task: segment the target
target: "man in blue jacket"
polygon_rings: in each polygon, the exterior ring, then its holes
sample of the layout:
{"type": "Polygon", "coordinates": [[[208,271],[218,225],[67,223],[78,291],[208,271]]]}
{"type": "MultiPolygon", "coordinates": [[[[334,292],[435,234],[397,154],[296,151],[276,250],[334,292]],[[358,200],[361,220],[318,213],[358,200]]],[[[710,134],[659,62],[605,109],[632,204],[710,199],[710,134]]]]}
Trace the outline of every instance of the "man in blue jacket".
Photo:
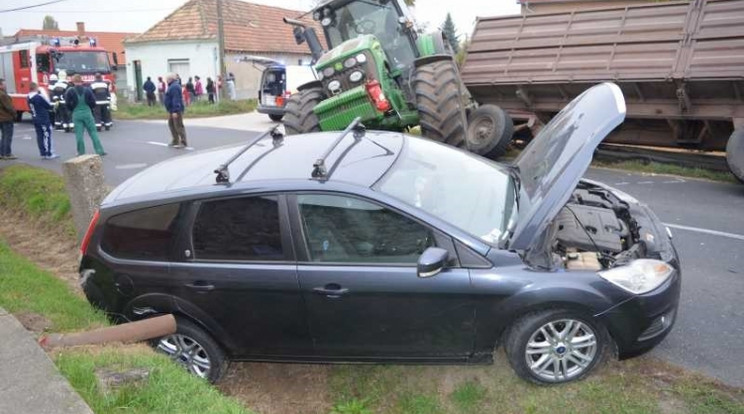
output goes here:
{"type": "Polygon", "coordinates": [[[36,83],[32,82],[29,85],[28,104],[32,117],[37,137],[37,142],[40,153],[42,159],[54,159],[60,157],[53,152],[52,139],[52,128],[50,114],[53,109],[53,107],[45,95],[41,93],[36,83]]]}
{"type": "Polygon", "coordinates": [[[168,86],[164,99],[164,105],[169,114],[168,125],[172,136],[172,140],[169,146],[176,148],[183,148],[187,147],[186,133],[183,121],[183,115],[184,107],[181,86],[177,81],[175,73],[169,73],[166,78],[168,86]]]}

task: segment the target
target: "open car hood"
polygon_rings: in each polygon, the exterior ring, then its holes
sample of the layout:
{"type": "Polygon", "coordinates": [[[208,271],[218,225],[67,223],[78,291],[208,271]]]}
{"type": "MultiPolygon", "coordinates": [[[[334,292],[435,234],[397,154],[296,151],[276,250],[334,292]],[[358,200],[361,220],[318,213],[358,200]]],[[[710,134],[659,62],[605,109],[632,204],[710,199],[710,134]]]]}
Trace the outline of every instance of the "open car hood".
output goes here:
{"type": "Polygon", "coordinates": [[[620,88],[613,83],[602,83],[587,90],[572,101],[549,122],[523,151],[514,163],[520,184],[519,195],[518,216],[513,233],[509,240],[508,247],[512,250],[529,250],[539,238],[548,225],[567,202],[582,176],[584,175],[591,162],[595,148],[612,130],[623,122],[626,112],[625,102],[620,88]]]}

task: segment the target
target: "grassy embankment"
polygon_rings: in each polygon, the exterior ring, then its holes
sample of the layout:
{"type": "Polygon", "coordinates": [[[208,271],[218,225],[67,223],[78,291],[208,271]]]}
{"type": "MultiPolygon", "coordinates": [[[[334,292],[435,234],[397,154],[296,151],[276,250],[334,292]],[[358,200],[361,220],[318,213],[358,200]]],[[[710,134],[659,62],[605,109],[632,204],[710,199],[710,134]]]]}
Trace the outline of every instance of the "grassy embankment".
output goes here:
{"type": "MultiPolygon", "coordinates": [[[[609,361],[585,381],[558,387],[540,387],[525,383],[515,377],[499,350],[494,366],[336,366],[328,370],[328,403],[330,412],[336,414],[395,413],[403,414],[472,413],[709,413],[744,414],[744,391],[722,385],[710,379],[647,357],[620,362],[609,361]]],[[[97,413],[125,412],[130,413],[235,413],[246,412],[233,399],[222,396],[212,387],[188,375],[164,357],[155,354],[145,347],[110,346],[71,349],[55,352],[55,363],[97,413]],[[107,395],[99,390],[93,373],[96,369],[112,367],[146,367],[152,371],[150,378],[140,385],[131,386],[107,395]]],[[[52,321],[55,330],[72,331],[106,324],[105,316],[90,307],[84,299],[72,293],[65,284],[11,251],[0,241],[0,305],[12,312],[37,312],[52,321]]],[[[72,226],[60,178],[44,171],[16,165],[0,172],[0,198],[3,208],[21,209],[36,220],[55,226],[72,226]],[[42,192],[55,203],[26,202],[42,192]],[[25,177],[24,186],[17,186],[19,177],[25,177]]],[[[316,397],[297,393],[298,406],[303,399],[316,397]]]]}
{"type": "MultiPolygon", "coordinates": [[[[232,101],[228,100],[223,100],[216,104],[209,104],[205,99],[194,103],[187,107],[184,113],[184,118],[196,118],[238,114],[251,112],[255,110],[258,102],[254,99],[232,101]]],[[[162,105],[148,106],[146,104],[136,103],[120,102],[118,105],[118,110],[112,112],[114,118],[121,120],[156,119],[167,119],[167,113],[165,109],[162,105]]]]}

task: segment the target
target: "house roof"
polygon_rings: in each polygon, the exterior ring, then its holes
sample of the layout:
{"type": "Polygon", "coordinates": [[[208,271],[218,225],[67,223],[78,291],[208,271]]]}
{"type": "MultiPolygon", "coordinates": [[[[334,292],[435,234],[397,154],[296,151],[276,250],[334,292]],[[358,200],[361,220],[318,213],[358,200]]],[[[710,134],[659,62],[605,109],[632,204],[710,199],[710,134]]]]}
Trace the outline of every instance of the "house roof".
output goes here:
{"type": "MultiPolygon", "coordinates": [[[[96,32],[84,31],[85,36],[95,38],[97,42],[98,46],[105,48],[109,52],[117,52],[119,63],[122,64],[126,63],[126,58],[124,53],[124,39],[129,36],[136,35],[136,33],[126,32],[96,32]]],[[[29,36],[69,37],[79,36],[78,31],[56,30],[20,29],[14,36],[17,41],[24,37],[29,36]]]]}
{"type": "MultiPolygon", "coordinates": [[[[225,50],[236,52],[271,53],[286,53],[309,54],[307,44],[297,45],[292,32],[292,28],[283,22],[282,17],[295,18],[304,13],[300,11],[250,3],[238,0],[223,0],[223,13],[225,37],[225,50]]],[[[217,23],[216,0],[190,0],[144,33],[126,39],[127,45],[145,42],[183,40],[217,40],[217,23]]],[[[315,25],[319,36],[322,36],[322,29],[311,19],[304,19],[308,24],[315,25]]]]}

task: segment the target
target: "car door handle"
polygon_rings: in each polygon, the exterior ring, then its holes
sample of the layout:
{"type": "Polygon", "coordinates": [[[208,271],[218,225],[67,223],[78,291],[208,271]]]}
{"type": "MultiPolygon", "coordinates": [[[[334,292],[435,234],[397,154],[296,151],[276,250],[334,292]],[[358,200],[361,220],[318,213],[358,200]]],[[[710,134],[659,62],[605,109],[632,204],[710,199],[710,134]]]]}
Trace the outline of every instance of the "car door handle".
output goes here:
{"type": "Polygon", "coordinates": [[[329,284],[325,286],[313,288],[313,292],[318,294],[325,295],[330,298],[337,298],[349,292],[349,288],[342,288],[336,284],[329,284]]]}
{"type": "Polygon", "coordinates": [[[197,281],[197,282],[186,284],[185,286],[190,289],[194,290],[198,292],[205,293],[214,290],[215,286],[211,284],[205,284],[207,283],[197,281]]]}

